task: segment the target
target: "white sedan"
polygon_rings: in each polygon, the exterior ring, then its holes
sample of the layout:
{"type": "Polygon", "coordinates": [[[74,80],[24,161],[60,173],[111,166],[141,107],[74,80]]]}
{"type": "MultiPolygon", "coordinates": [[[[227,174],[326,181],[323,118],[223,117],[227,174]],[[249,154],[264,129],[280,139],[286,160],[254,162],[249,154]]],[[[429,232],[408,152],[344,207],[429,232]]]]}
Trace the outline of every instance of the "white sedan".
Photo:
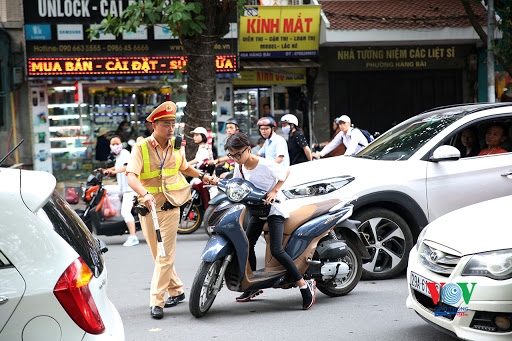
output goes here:
{"type": "Polygon", "coordinates": [[[466,340],[512,340],[512,229],[509,224],[512,218],[512,195],[472,205],[449,213],[433,221],[422,231],[415,246],[410,252],[407,273],[409,295],[406,301],[407,307],[413,310],[426,321],[454,336],[466,340]]]}

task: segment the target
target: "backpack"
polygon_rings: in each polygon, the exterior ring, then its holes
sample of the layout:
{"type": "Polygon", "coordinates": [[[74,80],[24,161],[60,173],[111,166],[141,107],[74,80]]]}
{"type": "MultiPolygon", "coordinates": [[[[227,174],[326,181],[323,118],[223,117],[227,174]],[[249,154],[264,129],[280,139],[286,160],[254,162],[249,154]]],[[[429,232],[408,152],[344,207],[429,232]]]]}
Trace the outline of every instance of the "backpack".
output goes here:
{"type": "MultiPolygon", "coordinates": [[[[372,134],[368,131],[360,128],[356,128],[356,127],[354,128],[360,130],[368,142],[369,143],[373,142],[375,139],[372,134]]],[[[359,145],[363,146],[360,142],[359,145]]]]}

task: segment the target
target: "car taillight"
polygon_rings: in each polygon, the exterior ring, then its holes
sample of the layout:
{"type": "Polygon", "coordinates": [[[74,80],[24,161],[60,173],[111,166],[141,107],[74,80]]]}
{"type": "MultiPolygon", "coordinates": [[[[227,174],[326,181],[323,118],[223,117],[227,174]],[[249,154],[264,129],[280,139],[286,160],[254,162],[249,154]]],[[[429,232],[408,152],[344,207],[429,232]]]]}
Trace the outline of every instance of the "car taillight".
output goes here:
{"type": "Polygon", "coordinates": [[[90,269],[81,258],[77,258],[64,272],[58,281],[54,289],[54,293],[60,303],[75,323],[84,330],[91,334],[99,334],[106,330],[88,286],[93,274],[90,269]]]}

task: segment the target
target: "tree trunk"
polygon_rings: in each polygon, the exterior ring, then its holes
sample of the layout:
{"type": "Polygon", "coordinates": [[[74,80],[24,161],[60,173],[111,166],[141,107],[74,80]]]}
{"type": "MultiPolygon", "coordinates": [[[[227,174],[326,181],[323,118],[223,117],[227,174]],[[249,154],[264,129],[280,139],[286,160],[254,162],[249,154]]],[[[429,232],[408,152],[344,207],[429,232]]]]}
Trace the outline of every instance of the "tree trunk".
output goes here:
{"type": "Polygon", "coordinates": [[[229,28],[228,16],[231,9],[221,4],[217,1],[207,0],[202,0],[203,5],[203,9],[202,13],[205,17],[205,22],[206,29],[200,34],[190,37],[184,37],[182,41],[185,53],[188,57],[187,68],[187,86],[186,105],[184,109],[184,121],[186,125],[184,133],[187,142],[186,155],[188,161],[194,158],[197,148],[193,141],[193,135],[189,132],[197,127],[203,127],[208,130],[211,130],[212,116],[212,103],[215,99],[216,71],[216,67],[215,63],[216,55],[214,47],[215,43],[228,32],[229,28]]]}

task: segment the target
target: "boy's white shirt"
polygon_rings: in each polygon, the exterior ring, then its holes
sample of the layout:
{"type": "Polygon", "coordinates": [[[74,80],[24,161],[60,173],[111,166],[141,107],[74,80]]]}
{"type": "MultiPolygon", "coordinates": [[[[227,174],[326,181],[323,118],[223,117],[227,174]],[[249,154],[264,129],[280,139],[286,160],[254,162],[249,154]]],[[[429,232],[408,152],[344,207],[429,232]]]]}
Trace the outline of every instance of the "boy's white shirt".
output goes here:
{"type": "MultiPolygon", "coordinates": [[[[260,157],[257,166],[251,170],[247,170],[242,164],[242,170],[244,177],[242,177],[239,169],[240,165],[236,162],[233,177],[234,178],[244,178],[252,183],[257,187],[268,192],[268,191],[272,190],[278,181],[283,181],[286,179],[288,168],[277,163],[272,160],[260,157]]],[[[282,203],[273,203],[269,215],[279,215],[285,218],[289,218],[289,213],[282,204],[286,198],[280,189],[275,198],[282,203]]]]}

